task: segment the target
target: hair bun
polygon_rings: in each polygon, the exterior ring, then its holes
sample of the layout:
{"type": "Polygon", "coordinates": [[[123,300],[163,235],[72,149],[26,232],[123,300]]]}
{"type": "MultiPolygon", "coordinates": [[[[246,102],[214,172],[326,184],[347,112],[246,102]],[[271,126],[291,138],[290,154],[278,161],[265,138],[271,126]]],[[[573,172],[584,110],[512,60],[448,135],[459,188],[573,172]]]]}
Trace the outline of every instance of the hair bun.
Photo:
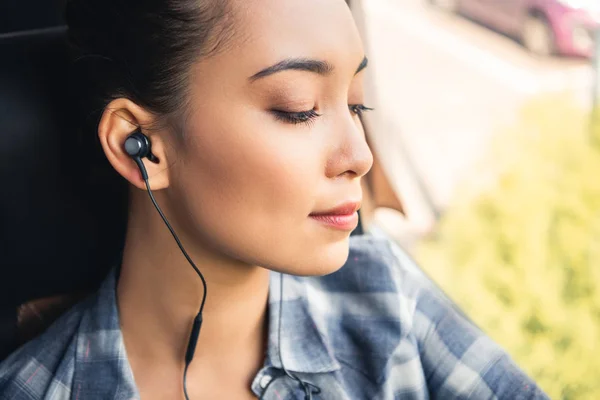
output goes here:
{"type": "Polygon", "coordinates": [[[181,106],[184,102],[185,90],[191,65],[211,48],[213,42],[221,44],[221,40],[211,40],[213,36],[222,34],[226,22],[224,10],[228,2],[224,0],[68,0],[65,9],[69,40],[73,49],[75,62],[72,77],[81,81],[74,85],[98,101],[93,106],[93,113],[101,112],[110,101],[117,97],[125,97],[158,115],[170,115],[181,111],[181,106]]]}

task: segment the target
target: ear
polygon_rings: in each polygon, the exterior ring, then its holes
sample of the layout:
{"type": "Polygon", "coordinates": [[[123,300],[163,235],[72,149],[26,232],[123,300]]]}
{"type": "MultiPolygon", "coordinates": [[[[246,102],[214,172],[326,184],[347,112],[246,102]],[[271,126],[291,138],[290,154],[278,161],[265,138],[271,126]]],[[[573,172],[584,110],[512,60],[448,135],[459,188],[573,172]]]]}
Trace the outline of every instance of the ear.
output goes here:
{"type": "MultiPolygon", "coordinates": [[[[98,134],[101,145],[108,160],[116,171],[134,186],[145,191],[146,187],[139,169],[135,162],[124,150],[124,144],[128,136],[140,127],[149,126],[156,122],[156,116],[127,99],[120,98],[110,102],[103,112],[98,129],[98,134]]],[[[150,133],[142,128],[142,133],[148,137],[151,143],[152,153],[159,159],[158,163],[151,162],[147,158],[142,159],[148,174],[150,187],[154,190],[166,189],[169,185],[168,163],[164,139],[165,135],[160,135],[158,131],[150,133]]]]}

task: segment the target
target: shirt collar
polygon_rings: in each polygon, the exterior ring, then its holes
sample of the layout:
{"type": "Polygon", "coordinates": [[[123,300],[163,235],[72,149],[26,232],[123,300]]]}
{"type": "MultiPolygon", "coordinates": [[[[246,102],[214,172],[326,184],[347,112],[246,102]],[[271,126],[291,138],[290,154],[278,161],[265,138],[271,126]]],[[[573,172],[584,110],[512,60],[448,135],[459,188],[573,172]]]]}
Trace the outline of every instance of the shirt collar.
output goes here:
{"type": "Polygon", "coordinates": [[[307,295],[306,278],[300,278],[293,276],[272,272],[270,281],[269,304],[269,340],[267,358],[267,363],[277,368],[283,369],[282,363],[288,371],[303,373],[322,373],[335,371],[341,368],[335,356],[323,325],[320,320],[313,315],[307,295]],[[281,310],[281,332],[279,332],[279,319],[281,310]],[[283,300],[280,297],[282,283],[283,285],[283,300]]]}

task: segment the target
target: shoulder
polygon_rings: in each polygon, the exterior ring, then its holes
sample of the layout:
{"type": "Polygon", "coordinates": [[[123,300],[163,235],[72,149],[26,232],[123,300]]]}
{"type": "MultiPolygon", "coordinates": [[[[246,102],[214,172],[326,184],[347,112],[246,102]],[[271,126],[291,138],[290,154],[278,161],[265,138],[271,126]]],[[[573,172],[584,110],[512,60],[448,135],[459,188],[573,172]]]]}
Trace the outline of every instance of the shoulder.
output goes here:
{"type": "Polygon", "coordinates": [[[386,238],[367,235],[351,239],[349,258],[344,267],[336,273],[331,275],[329,279],[336,282],[351,282],[350,292],[360,292],[365,290],[376,291],[393,294],[397,302],[398,312],[402,312],[402,323],[410,325],[411,330],[417,328],[412,324],[419,321],[423,318],[437,319],[443,314],[456,314],[463,318],[469,320],[460,309],[424,271],[410,255],[398,244],[386,238]]]}
{"type": "Polygon", "coordinates": [[[400,246],[388,239],[369,235],[363,235],[350,238],[350,247],[348,259],[344,266],[333,274],[318,278],[317,284],[322,289],[333,295],[345,294],[346,300],[359,302],[363,299],[372,298],[379,298],[379,307],[391,302],[395,309],[387,311],[397,315],[400,307],[412,312],[416,304],[417,298],[422,295],[424,291],[435,291],[436,287],[407,253],[400,246]]]}
{"type": "Polygon", "coordinates": [[[393,247],[392,243],[386,240],[365,235],[358,237],[351,237],[349,255],[345,264],[340,270],[325,276],[308,279],[309,295],[309,302],[315,301],[321,304],[325,302],[331,305],[325,310],[321,310],[315,305],[315,310],[330,313],[341,313],[345,316],[352,315],[372,318],[376,317],[399,318],[398,311],[404,296],[403,289],[404,271],[407,267],[401,262],[393,247]]]}
{"type": "MultiPolygon", "coordinates": [[[[360,335],[365,326],[373,324],[376,331],[368,339],[367,347],[381,346],[390,355],[380,367],[379,382],[385,382],[382,390],[390,395],[427,392],[435,397],[446,398],[548,399],[531,378],[518,367],[508,353],[482,331],[425,273],[402,248],[390,241],[369,237],[361,237],[351,243],[349,261],[339,272],[325,279],[331,279],[330,288],[336,287],[336,282],[345,282],[349,294],[346,302],[355,305],[355,310],[365,310],[365,314],[358,322],[359,329],[354,333],[360,335]],[[364,296],[365,291],[373,291],[379,294],[374,297],[364,296]]],[[[379,349],[370,349],[368,353],[362,353],[362,357],[380,353],[379,349]]],[[[355,359],[353,363],[360,365],[360,359],[355,359]]]]}
{"type": "Polygon", "coordinates": [[[309,306],[312,312],[331,344],[336,358],[344,368],[356,371],[375,385],[379,385],[390,372],[390,367],[399,349],[408,361],[419,357],[416,343],[408,338],[412,333],[415,308],[419,292],[426,286],[418,268],[400,247],[386,239],[366,235],[351,238],[349,256],[345,265],[338,271],[329,275],[307,280],[309,306]]]}
{"type": "Polygon", "coordinates": [[[355,237],[351,237],[348,260],[342,268],[334,273],[326,276],[310,279],[308,284],[318,296],[317,301],[322,302],[326,298],[329,303],[336,303],[335,312],[329,306],[327,313],[340,312],[375,319],[395,320],[403,325],[403,331],[409,330],[417,299],[422,290],[427,290],[430,285],[427,279],[416,264],[412,260],[405,251],[396,244],[387,239],[366,235],[355,237]]]}
{"type": "Polygon", "coordinates": [[[0,398],[21,399],[41,399],[49,395],[53,398],[69,398],[71,383],[73,375],[76,349],[76,340],[77,330],[85,308],[85,301],[74,307],[50,326],[43,334],[21,347],[0,363],[0,398]]]}

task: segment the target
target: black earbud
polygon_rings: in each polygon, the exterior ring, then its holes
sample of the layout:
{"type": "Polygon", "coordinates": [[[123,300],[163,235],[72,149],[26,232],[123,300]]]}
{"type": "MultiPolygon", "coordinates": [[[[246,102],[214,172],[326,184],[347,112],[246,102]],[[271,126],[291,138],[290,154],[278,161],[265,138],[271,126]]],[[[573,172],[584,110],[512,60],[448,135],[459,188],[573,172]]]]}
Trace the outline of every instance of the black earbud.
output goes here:
{"type": "Polygon", "coordinates": [[[142,161],[143,158],[147,158],[152,162],[157,163],[159,162],[158,158],[154,156],[151,150],[151,143],[148,137],[144,135],[139,129],[129,135],[124,144],[124,148],[126,152],[137,164],[144,180],[149,179],[144,165],[142,161]]]}

